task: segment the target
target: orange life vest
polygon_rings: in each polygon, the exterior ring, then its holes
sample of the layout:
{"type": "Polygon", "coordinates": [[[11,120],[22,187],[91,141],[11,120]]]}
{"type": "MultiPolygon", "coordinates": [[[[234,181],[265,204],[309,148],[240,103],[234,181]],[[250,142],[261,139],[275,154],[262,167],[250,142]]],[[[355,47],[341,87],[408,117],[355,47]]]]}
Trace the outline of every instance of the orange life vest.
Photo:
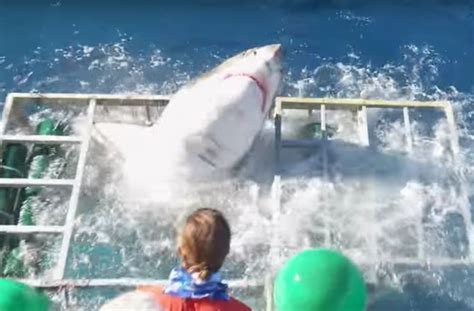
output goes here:
{"type": "Polygon", "coordinates": [[[156,302],[166,311],[252,311],[249,307],[243,303],[231,297],[229,301],[217,300],[212,300],[208,298],[198,299],[183,298],[165,294],[162,287],[154,286],[148,286],[146,287],[139,287],[138,290],[152,294],[156,302]]]}

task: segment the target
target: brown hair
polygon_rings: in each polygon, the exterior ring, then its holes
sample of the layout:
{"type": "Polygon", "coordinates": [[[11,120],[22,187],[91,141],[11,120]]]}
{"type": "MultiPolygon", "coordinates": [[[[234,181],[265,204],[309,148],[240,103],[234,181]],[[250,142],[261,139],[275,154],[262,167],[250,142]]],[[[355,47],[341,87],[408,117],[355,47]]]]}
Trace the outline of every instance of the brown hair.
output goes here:
{"type": "Polygon", "coordinates": [[[184,268],[190,273],[197,273],[200,280],[207,280],[211,274],[217,272],[221,267],[229,251],[231,234],[229,225],[222,213],[217,210],[209,208],[202,208],[197,210],[187,217],[185,224],[179,235],[178,242],[178,250],[181,257],[184,268]]]}

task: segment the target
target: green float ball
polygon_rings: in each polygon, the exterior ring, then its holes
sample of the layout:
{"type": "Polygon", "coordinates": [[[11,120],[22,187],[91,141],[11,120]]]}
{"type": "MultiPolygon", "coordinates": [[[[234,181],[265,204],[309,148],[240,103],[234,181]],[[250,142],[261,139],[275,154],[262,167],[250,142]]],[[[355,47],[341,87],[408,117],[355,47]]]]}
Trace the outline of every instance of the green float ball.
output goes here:
{"type": "Polygon", "coordinates": [[[0,311],[47,311],[50,304],[49,299],[43,294],[34,289],[29,287],[26,285],[15,281],[6,279],[0,279],[0,311]]]}
{"type": "Polygon", "coordinates": [[[365,284],[361,272],[347,257],[336,251],[325,249],[317,249],[304,251],[289,260],[279,272],[275,281],[274,296],[277,311],[364,311],[366,304],[367,294],[365,284]]]}

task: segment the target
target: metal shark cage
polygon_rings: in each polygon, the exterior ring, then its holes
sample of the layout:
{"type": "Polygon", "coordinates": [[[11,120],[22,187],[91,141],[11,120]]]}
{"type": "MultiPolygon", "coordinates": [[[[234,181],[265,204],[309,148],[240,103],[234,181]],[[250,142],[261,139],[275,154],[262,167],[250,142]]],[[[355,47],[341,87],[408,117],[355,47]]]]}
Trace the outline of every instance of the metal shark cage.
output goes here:
{"type": "MultiPolygon", "coordinates": [[[[52,226],[0,225],[0,235],[25,236],[33,236],[39,234],[62,236],[58,259],[52,277],[47,279],[31,279],[21,280],[33,286],[47,290],[64,290],[72,288],[132,288],[145,285],[163,285],[167,280],[125,278],[97,279],[68,279],[64,277],[70,251],[71,241],[74,231],[77,210],[92,131],[94,124],[97,107],[131,106],[144,108],[145,116],[148,123],[152,123],[152,108],[165,106],[170,98],[166,96],[79,94],[48,94],[12,93],[7,96],[3,112],[3,121],[0,126],[0,141],[3,148],[7,143],[74,144],[79,146],[79,156],[74,178],[67,179],[0,178],[0,187],[6,188],[41,187],[65,187],[71,189],[68,207],[64,224],[52,226]],[[15,105],[33,102],[38,105],[46,104],[67,107],[71,105],[81,106],[86,109],[85,129],[81,136],[56,136],[9,134],[7,130],[15,105]]],[[[457,155],[459,148],[453,109],[448,101],[391,101],[360,99],[349,99],[277,97],[274,110],[276,170],[273,185],[275,196],[275,214],[277,215],[280,209],[281,178],[279,169],[280,153],[284,148],[312,148],[317,145],[322,147],[324,172],[328,164],[327,144],[328,146],[326,110],[349,110],[353,112],[357,123],[358,136],[362,145],[370,146],[367,110],[374,108],[402,108],[407,148],[408,153],[413,147],[409,113],[409,109],[434,109],[443,112],[449,125],[452,152],[457,155]],[[282,112],[289,109],[319,110],[322,136],[322,140],[318,142],[310,139],[288,140],[282,138],[282,112]]],[[[449,258],[429,259],[421,250],[416,258],[396,258],[390,263],[399,264],[437,265],[444,266],[471,264],[473,257],[455,259],[449,258]]],[[[272,298],[272,275],[264,279],[235,279],[228,282],[231,287],[245,289],[265,286],[266,309],[270,311],[273,307],[272,298]]],[[[420,218],[419,245],[423,244],[422,220],[420,218]]],[[[331,244],[326,238],[325,243],[331,244]]]]}
{"type": "MultiPolygon", "coordinates": [[[[283,149],[307,149],[317,148],[322,155],[323,168],[322,172],[323,178],[328,178],[328,147],[331,143],[328,138],[327,110],[347,111],[351,112],[355,121],[359,145],[365,147],[370,147],[368,119],[368,110],[377,108],[390,109],[401,109],[403,114],[405,145],[405,150],[409,155],[413,150],[413,140],[410,119],[410,110],[418,109],[439,111],[443,114],[447,121],[449,133],[449,151],[454,161],[459,161],[459,142],[453,109],[449,101],[411,101],[405,100],[393,101],[369,99],[335,98],[309,98],[277,97],[274,112],[275,134],[275,151],[276,169],[273,187],[276,194],[276,211],[279,211],[278,198],[281,194],[281,188],[280,155],[283,149]],[[315,111],[319,111],[320,115],[321,139],[283,139],[282,134],[283,115],[285,110],[307,110],[310,115],[315,111]]],[[[451,265],[471,263],[473,253],[469,250],[469,258],[461,258],[457,259],[449,258],[427,258],[422,250],[424,232],[420,218],[418,232],[418,256],[414,258],[402,258],[390,259],[391,264],[416,264],[451,265]]],[[[325,244],[330,246],[329,235],[329,228],[323,228],[325,239],[325,244]]],[[[471,231],[471,222],[466,220],[467,232],[471,231]]],[[[471,215],[463,215],[470,219],[471,215]]]]}

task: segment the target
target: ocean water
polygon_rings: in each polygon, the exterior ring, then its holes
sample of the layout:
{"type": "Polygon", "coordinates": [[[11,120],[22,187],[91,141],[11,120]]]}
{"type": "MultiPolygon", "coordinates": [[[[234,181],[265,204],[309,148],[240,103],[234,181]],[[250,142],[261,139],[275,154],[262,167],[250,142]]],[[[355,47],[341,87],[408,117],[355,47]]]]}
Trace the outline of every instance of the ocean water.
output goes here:
{"type": "MultiPolygon", "coordinates": [[[[399,161],[400,121],[395,113],[379,111],[369,115],[379,153],[372,152],[368,164],[361,164],[369,155],[363,150],[337,146],[333,150],[342,169],[342,181],[327,183],[317,178],[298,180],[288,179],[283,214],[276,225],[265,192],[265,186],[253,180],[238,184],[222,185],[220,191],[192,196],[190,201],[177,201],[163,206],[151,201],[138,203],[114,187],[104,187],[99,195],[84,195],[68,277],[164,277],[175,262],[173,235],[174,221],[196,204],[219,204],[224,208],[238,237],[233,241],[233,251],[224,271],[229,278],[246,277],[257,278],[274,269],[286,258],[301,248],[320,245],[317,228],[322,218],[330,218],[338,233],[333,244],[345,250],[357,263],[382,255],[375,251],[368,238],[376,231],[386,245],[385,258],[395,258],[399,254],[412,252],[409,231],[404,225],[413,221],[422,209],[438,224],[432,232],[427,252],[434,256],[463,257],[469,252],[466,248],[470,233],[459,216],[471,211],[473,155],[474,51],[474,3],[470,1],[219,1],[156,1],[93,2],[89,1],[0,1],[0,103],[8,92],[54,92],[170,94],[192,78],[241,50],[271,43],[280,43],[284,45],[286,74],[282,94],[296,96],[357,97],[391,99],[446,99],[452,101],[460,134],[462,162],[454,167],[439,149],[445,133],[437,115],[414,114],[415,164],[399,161]],[[360,180],[383,185],[368,197],[358,196],[360,180]],[[275,234],[281,238],[282,250],[276,258],[266,258],[274,241],[270,236],[275,234]],[[329,217],[316,203],[323,195],[337,207],[329,217]],[[375,166],[369,179],[363,173],[375,166]],[[453,173],[462,170],[462,178],[453,173]]],[[[430,267],[412,268],[368,266],[363,269],[368,277],[375,274],[392,290],[380,290],[375,295],[368,310],[473,310],[474,270],[467,265],[439,269],[430,267]]],[[[71,301],[76,310],[93,309],[116,292],[86,290],[71,301]]],[[[260,166],[269,155],[265,150],[271,130],[269,124],[262,135],[263,147],[252,152],[258,158],[248,166],[260,166]]],[[[236,293],[258,309],[262,308],[262,292],[247,290],[236,293]]],[[[305,161],[298,166],[288,164],[287,171],[298,175],[312,164],[305,161]]],[[[86,184],[88,194],[97,186],[92,178],[86,184]]],[[[334,116],[337,120],[344,121],[344,116],[334,116]]]]}

